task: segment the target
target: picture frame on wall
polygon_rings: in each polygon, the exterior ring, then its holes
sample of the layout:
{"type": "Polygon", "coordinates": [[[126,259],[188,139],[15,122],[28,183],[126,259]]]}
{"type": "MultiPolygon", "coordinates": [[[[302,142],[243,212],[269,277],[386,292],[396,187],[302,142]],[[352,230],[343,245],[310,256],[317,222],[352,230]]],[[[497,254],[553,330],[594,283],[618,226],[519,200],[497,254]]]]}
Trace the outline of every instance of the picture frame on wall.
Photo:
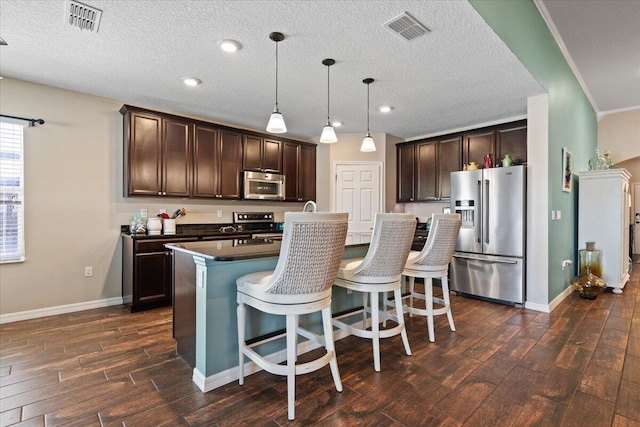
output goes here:
{"type": "Polygon", "coordinates": [[[567,147],[563,147],[562,150],[562,191],[570,193],[572,190],[572,153],[567,147]]]}

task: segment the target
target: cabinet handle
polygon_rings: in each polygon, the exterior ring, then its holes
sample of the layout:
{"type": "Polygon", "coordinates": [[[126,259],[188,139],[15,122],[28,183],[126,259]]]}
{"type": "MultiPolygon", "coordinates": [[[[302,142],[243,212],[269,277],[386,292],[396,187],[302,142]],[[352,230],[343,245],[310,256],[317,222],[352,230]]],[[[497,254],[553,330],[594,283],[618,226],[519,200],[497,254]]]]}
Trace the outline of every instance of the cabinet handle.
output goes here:
{"type": "Polygon", "coordinates": [[[163,191],[163,195],[166,195],[168,193],[164,192],[163,191]]]}
{"type": "Polygon", "coordinates": [[[162,192],[159,192],[156,194],[161,195],[162,195],[162,192]]]}

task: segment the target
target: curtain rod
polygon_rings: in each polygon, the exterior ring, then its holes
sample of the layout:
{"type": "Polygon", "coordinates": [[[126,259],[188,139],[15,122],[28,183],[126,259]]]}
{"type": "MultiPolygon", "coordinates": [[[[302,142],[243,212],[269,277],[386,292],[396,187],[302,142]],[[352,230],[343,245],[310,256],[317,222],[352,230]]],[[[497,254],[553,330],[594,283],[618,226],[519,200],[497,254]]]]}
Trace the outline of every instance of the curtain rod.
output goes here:
{"type": "Polygon", "coordinates": [[[36,125],[37,124],[42,125],[46,122],[42,119],[36,119],[20,117],[1,114],[0,113],[0,117],[3,117],[17,120],[26,121],[30,123],[29,126],[31,127],[36,125]]]}

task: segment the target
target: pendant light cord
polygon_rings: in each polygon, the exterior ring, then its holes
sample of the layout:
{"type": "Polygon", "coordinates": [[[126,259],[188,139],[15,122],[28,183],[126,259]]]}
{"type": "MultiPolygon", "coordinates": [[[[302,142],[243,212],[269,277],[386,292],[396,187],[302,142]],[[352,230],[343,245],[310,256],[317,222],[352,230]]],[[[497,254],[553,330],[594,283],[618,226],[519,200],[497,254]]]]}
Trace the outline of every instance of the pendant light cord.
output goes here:
{"type": "Polygon", "coordinates": [[[330,88],[329,71],[330,67],[331,66],[327,65],[327,125],[331,124],[330,123],[330,108],[329,110],[330,104],[330,88]]]}
{"type": "Polygon", "coordinates": [[[368,82],[367,84],[367,136],[371,135],[370,134],[369,125],[369,117],[370,103],[369,88],[370,84],[368,82]]]}
{"type": "Polygon", "coordinates": [[[280,43],[276,41],[276,62],[275,75],[276,79],[275,92],[275,103],[276,111],[279,111],[278,106],[278,43],[280,43]]]}

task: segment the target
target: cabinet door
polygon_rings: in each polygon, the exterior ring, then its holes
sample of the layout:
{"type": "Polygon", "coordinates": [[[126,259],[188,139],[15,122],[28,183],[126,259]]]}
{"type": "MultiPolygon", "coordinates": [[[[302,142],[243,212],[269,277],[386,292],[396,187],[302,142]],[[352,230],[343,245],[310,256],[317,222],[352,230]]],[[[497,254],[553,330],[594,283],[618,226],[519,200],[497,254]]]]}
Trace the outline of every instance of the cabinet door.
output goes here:
{"type": "Polygon", "coordinates": [[[515,127],[503,128],[497,130],[496,141],[496,157],[493,161],[498,164],[505,155],[509,153],[514,165],[526,164],[527,160],[527,125],[525,120],[517,123],[515,127]]]}
{"type": "Polygon", "coordinates": [[[194,157],[193,184],[192,193],[193,197],[215,197],[218,195],[217,182],[217,176],[219,168],[217,164],[220,133],[218,129],[198,125],[194,125],[194,157]]]}
{"type": "Polygon", "coordinates": [[[162,153],[163,161],[163,175],[162,196],[168,196],[190,197],[190,154],[191,148],[189,123],[167,119],[163,119],[163,149],[162,153]]]}
{"type": "Polygon", "coordinates": [[[437,160],[437,141],[430,141],[416,144],[416,155],[417,159],[416,168],[416,201],[420,201],[437,200],[438,196],[437,191],[437,175],[438,171],[437,160]]]}
{"type": "Polygon", "coordinates": [[[262,172],[262,154],[263,140],[262,138],[249,135],[243,135],[243,146],[244,152],[242,170],[262,172]]]}
{"type": "Polygon", "coordinates": [[[493,161],[495,162],[494,150],[495,140],[495,130],[485,131],[476,133],[464,134],[463,163],[467,164],[474,160],[482,168],[484,164],[484,156],[487,154],[492,154],[493,161]]]}
{"type": "Polygon", "coordinates": [[[410,202],[414,201],[415,156],[415,144],[410,144],[406,145],[397,146],[397,202],[410,202]]]}
{"type": "Polygon", "coordinates": [[[132,311],[144,308],[158,307],[171,304],[171,278],[172,272],[170,251],[161,252],[143,253],[135,255],[135,278],[136,284],[133,291],[132,311]]]}
{"type": "Polygon", "coordinates": [[[161,164],[162,160],[161,133],[162,118],[156,116],[132,112],[125,115],[125,121],[128,125],[128,133],[125,137],[128,141],[128,160],[127,169],[128,181],[127,192],[129,196],[135,195],[156,196],[161,193],[161,164]]]}
{"type": "Polygon", "coordinates": [[[285,176],[285,200],[290,201],[298,201],[299,195],[299,181],[298,177],[299,173],[299,161],[300,145],[288,142],[284,142],[283,147],[283,173],[285,176]]]}
{"type": "Polygon", "coordinates": [[[299,200],[304,201],[315,200],[316,196],[316,147],[314,146],[301,145],[299,156],[300,161],[298,177],[299,175],[299,200]]]}
{"type": "Polygon", "coordinates": [[[273,173],[281,173],[282,169],[282,153],[281,142],[279,141],[268,139],[264,139],[263,145],[262,168],[264,172],[273,173]]]}
{"type": "Polygon", "coordinates": [[[438,141],[438,185],[439,189],[438,196],[441,199],[450,199],[451,194],[450,175],[451,172],[462,170],[460,162],[462,147],[462,137],[458,137],[454,138],[438,141]]]}
{"type": "Polygon", "coordinates": [[[238,132],[224,130],[221,131],[220,146],[220,155],[218,179],[219,193],[221,198],[228,199],[241,199],[242,168],[243,148],[241,134],[238,132]]]}

